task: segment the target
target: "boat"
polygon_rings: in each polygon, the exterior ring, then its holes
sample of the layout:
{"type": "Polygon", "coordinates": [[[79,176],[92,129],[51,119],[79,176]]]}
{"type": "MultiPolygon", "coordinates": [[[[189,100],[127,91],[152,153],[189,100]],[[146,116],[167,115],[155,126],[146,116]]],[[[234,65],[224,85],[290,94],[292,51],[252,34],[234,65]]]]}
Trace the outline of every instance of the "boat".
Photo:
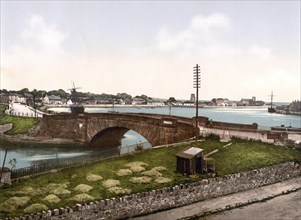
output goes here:
{"type": "Polygon", "coordinates": [[[268,112],[271,113],[275,113],[276,111],[277,110],[273,107],[268,107],[268,112]]]}
{"type": "Polygon", "coordinates": [[[270,97],[271,95],[271,105],[272,106],[268,107],[268,112],[271,113],[275,113],[276,111],[275,107],[273,107],[273,100],[274,94],[273,96],[273,92],[272,90],[270,97]]]}
{"type": "Polygon", "coordinates": [[[84,113],[84,109],[85,110],[83,105],[75,104],[74,105],[70,105],[71,114],[72,113],[84,113]]]}

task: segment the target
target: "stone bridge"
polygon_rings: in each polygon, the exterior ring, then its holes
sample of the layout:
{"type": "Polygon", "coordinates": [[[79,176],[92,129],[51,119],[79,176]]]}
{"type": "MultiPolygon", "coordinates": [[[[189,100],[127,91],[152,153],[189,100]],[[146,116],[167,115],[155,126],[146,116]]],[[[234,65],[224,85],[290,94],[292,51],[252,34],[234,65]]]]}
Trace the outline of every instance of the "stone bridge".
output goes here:
{"type": "Polygon", "coordinates": [[[155,146],[173,143],[194,137],[195,135],[199,133],[199,128],[194,127],[194,120],[190,118],[164,115],[136,113],[85,113],[81,114],[70,114],[48,115],[44,115],[42,120],[40,129],[37,135],[38,138],[47,139],[59,138],[60,139],[68,139],[81,142],[93,146],[117,146],[120,142],[123,136],[127,131],[132,130],[140,134],[153,146],[155,146]]]}

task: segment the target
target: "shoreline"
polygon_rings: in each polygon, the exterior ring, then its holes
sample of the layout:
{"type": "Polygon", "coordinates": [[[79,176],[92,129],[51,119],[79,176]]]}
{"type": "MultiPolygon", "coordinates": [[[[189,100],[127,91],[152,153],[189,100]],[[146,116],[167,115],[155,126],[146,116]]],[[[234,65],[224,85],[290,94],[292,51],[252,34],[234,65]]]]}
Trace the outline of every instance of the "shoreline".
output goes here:
{"type": "MultiPolygon", "coordinates": [[[[199,106],[200,110],[202,108],[215,108],[228,109],[226,108],[233,109],[231,108],[238,109],[249,109],[247,108],[256,109],[266,109],[269,107],[267,106],[199,106]]],[[[114,105],[114,108],[150,108],[169,108],[169,106],[167,105],[114,105]]],[[[82,105],[86,108],[112,108],[113,110],[113,106],[110,104],[103,104],[101,105],[82,105]]],[[[52,108],[69,108],[69,106],[67,105],[47,105],[46,107],[47,109],[52,108]]],[[[170,107],[189,108],[196,108],[196,106],[191,106],[177,105],[173,105],[170,107]]]]}
{"type": "MultiPolygon", "coordinates": [[[[167,108],[169,108],[169,106],[165,105],[114,105],[114,108],[112,105],[106,104],[102,104],[104,105],[82,105],[87,109],[99,109],[103,108],[106,109],[125,109],[129,108],[144,109],[167,108]]],[[[266,109],[268,113],[268,107],[270,106],[199,106],[199,109],[242,109],[240,110],[249,109],[266,109]]],[[[301,112],[287,112],[279,111],[275,110],[277,111],[269,114],[291,115],[296,116],[301,116],[301,112]]],[[[45,107],[47,110],[64,108],[62,109],[67,109],[70,107],[67,105],[49,105],[45,107]]],[[[196,108],[196,106],[173,105],[172,108],[196,108]]]]}

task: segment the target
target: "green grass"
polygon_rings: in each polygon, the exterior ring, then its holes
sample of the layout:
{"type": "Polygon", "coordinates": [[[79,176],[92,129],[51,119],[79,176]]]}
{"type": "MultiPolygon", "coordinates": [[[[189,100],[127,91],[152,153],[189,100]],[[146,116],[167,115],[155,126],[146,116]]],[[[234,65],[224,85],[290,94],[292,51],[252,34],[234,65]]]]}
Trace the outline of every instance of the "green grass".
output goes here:
{"type": "MultiPolygon", "coordinates": [[[[10,213],[9,216],[15,216],[24,214],[23,210],[28,206],[35,203],[40,203],[45,205],[50,209],[75,205],[77,203],[69,199],[78,194],[74,189],[79,184],[87,184],[94,187],[88,194],[97,200],[115,197],[114,193],[109,192],[106,188],[102,186],[102,182],[109,179],[115,179],[121,182],[121,187],[129,189],[134,193],[175,185],[177,184],[190,182],[206,178],[203,174],[193,179],[175,172],[176,168],[176,161],[175,154],[182,149],[188,146],[188,145],[180,145],[182,146],[161,148],[140,152],[136,154],[124,156],[119,158],[109,159],[103,161],[74,168],[69,168],[59,172],[39,176],[26,180],[22,180],[11,187],[0,190],[0,206],[8,199],[13,196],[20,196],[21,189],[25,187],[32,187],[35,191],[28,194],[31,198],[30,203],[23,207],[19,208],[14,212],[10,213]],[[129,176],[118,177],[115,173],[120,169],[125,169],[125,164],[134,161],[141,161],[148,164],[146,171],[157,166],[163,166],[167,168],[167,171],[161,171],[163,176],[172,180],[170,183],[161,184],[155,183],[153,176],[150,184],[136,184],[129,181],[131,177],[138,177],[143,175],[139,172],[129,176]],[[58,184],[67,183],[67,189],[72,193],[69,195],[57,195],[62,201],[57,204],[50,204],[42,200],[46,196],[50,194],[46,187],[51,183],[56,183],[58,184]],[[89,174],[101,175],[104,179],[97,182],[87,182],[85,177],[89,174]]],[[[286,161],[301,160],[301,150],[270,145],[259,142],[250,142],[239,140],[232,141],[233,144],[225,148],[223,146],[226,144],[213,139],[209,139],[203,142],[188,144],[191,146],[203,148],[205,154],[211,152],[212,150],[219,149],[219,151],[211,157],[216,159],[216,167],[217,175],[221,176],[253,169],[256,169],[274,164],[278,164],[286,161]]]]}
{"type": "Polygon", "coordinates": [[[0,115],[5,113],[5,110],[8,109],[8,105],[6,104],[0,104],[0,115]]]}
{"type": "Polygon", "coordinates": [[[275,164],[278,164],[283,162],[297,160],[301,160],[301,151],[290,148],[277,146],[266,144],[256,141],[248,141],[236,140],[232,142],[233,144],[225,148],[220,148],[220,151],[212,157],[216,160],[217,173],[220,175],[225,175],[233,173],[236,173],[253,169],[256,169],[275,164]]]}
{"type": "Polygon", "coordinates": [[[13,124],[13,128],[4,134],[10,135],[23,134],[27,134],[31,128],[35,127],[40,121],[40,119],[34,118],[19,117],[15,116],[5,115],[0,115],[0,123],[1,125],[5,124],[9,124],[11,123],[13,124]]]}

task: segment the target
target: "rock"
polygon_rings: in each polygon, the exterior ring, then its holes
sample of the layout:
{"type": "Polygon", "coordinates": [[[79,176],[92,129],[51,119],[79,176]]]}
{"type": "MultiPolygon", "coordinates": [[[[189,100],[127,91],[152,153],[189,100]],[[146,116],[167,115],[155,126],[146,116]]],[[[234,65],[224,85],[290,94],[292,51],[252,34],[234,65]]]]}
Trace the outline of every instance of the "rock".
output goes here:
{"type": "Polygon", "coordinates": [[[108,189],[109,192],[117,194],[130,194],[131,192],[131,190],[129,189],[123,189],[125,188],[114,186],[116,187],[112,187],[108,189]]]}
{"type": "Polygon", "coordinates": [[[155,169],[151,169],[151,170],[143,172],[142,174],[146,176],[162,176],[162,174],[156,170],[155,169]]]}
{"type": "Polygon", "coordinates": [[[116,174],[118,176],[125,176],[132,175],[133,171],[132,173],[132,170],[128,169],[121,169],[117,171],[116,174]]]}
{"type": "Polygon", "coordinates": [[[71,200],[79,202],[85,202],[89,201],[94,200],[94,197],[91,196],[85,193],[81,193],[83,194],[79,194],[71,198],[71,200]]]}
{"type": "Polygon", "coordinates": [[[98,175],[92,174],[90,174],[86,176],[86,180],[89,182],[95,182],[103,179],[103,177],[98,175]]]}
{"type": "Polygon", "coordinates": [[[53,194],[49,194],[51,195],[47,195],[43,200],[48,202],[49,203],[58,203],[62,200],[60,198],[53,194]]]}
{"type": "Polygon", "coordinates": [[[30,200],[30,197],[26,196],[22,197],[12,197],[8,199],[5,203],[9,204],[15,207],[16,208],[17,208],[27,205],[30,200]]]}
{"type": "Polygon", "coordinates": [[[105,181],[104,181],[102,185],[106,188],[109,188],[114,187],[120,185],[120,181],[118,180],[113,179],[109,179],[105,181]]]}
{"type": "Polygon", "coordinates": [[[33,204],[26,208],[24,210],[25,213],[30,213],[35,214],[35,213],[43,211],[48,210],[48,207],[42,204],[36,203],[34,204],[33,204]]]}
{"type": "Polygon", "coordinates": [[[133,177],[128,181],[135,183],[141,183],[145,184],[146,183],[150,183],[152,179],[151,178],[146,176],[141,176],[143,177],[133,177]]]}
{"type": "Polygon", "coordinates": [[[151,169],[155,170],[159,172],[161,171],[165,171],[168,169],[166,167],[162,166],[158,166],[151,169]]]}
{"type": "Polygon", "coordinates": [[[85,184],[80,184],[78,185],[73,189],[80,192],[88,192],[93,189],[93,187],[89,185],[85,184]]]}
{"type": "Polygon", "coordinates": [[[131,162],[124,165],[127,167],[129,167],[130,170],[134,172],[140,172],[145,170],[146,169],[142,166],[147,166],[149,165],[145,163],[140,161],[135,161],[137,162],[131,162]]]}
{"type": "Polygon", "coordinates": [[[163,177],[157,177],[155,180],[156,183],[166,183],[171,182],[171,179],[163,177]]]}
{"type": "Polygon", "coordinates": [[[51,193],[57,195],[67,195],[71,193],[69,190],[65,189],[57,188],[59,189],[55,189],[50,192],[51,193]]]}

